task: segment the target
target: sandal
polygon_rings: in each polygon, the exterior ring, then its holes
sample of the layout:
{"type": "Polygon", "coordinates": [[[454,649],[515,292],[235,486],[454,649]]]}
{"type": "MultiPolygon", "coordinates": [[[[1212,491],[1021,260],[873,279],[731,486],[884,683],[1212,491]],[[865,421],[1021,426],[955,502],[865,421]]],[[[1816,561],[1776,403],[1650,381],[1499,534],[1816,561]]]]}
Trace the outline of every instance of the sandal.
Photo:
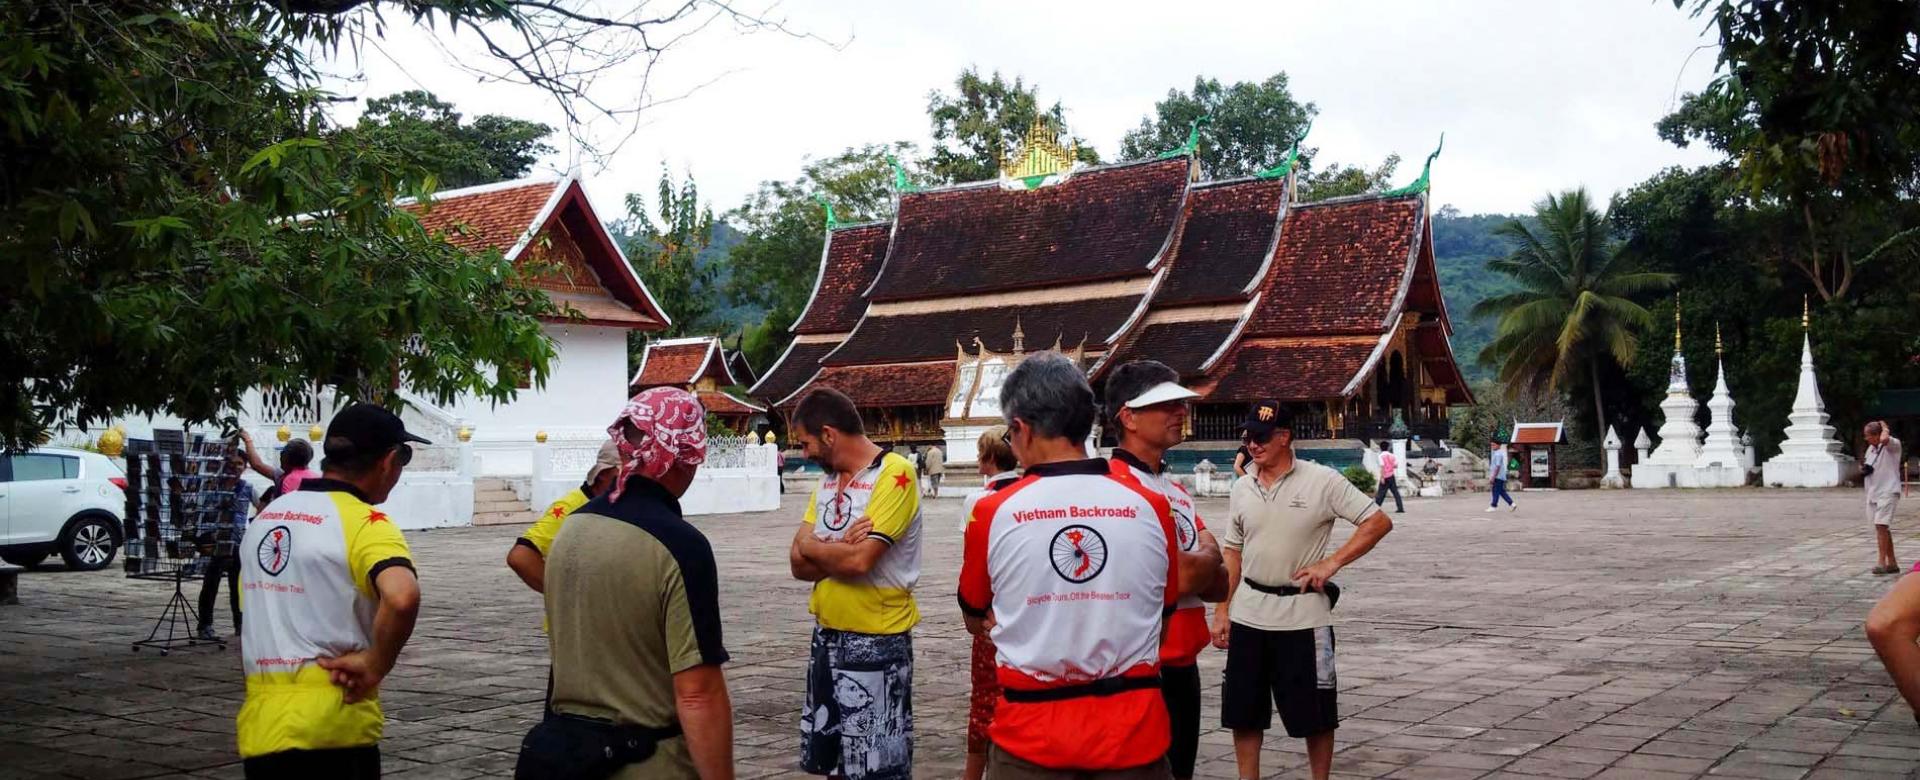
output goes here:
{"type": "Polygon", "coordinates": [[[1898,566],[1875,566],[1870,570],[1870,574],[1877,575],[1884,575],[1894,573],[1898,571],[1898,566]]]}

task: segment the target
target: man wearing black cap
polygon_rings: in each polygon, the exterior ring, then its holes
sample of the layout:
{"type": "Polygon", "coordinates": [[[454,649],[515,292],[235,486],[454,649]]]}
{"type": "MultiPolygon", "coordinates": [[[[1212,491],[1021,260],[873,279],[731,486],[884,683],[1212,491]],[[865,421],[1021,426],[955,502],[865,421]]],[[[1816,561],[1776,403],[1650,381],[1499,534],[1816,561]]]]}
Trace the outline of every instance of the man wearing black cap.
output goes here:
{"type": "Polygon", "coordinates": [[[378,778],[383,719],[377,690],[411,634],[418,611],[419,591],[407,543],[391,518],[375,506],[386,501],[413,454],[409,442],[430,443],[406,431],[399,417],[378,406],[357,403],[336,414],[327,431],[321,477],[304,479],[298,489],[271,502],[248,527],[238,552],[242,562],[241,580],[248,616],[241,635],[247,695],[237,718],[237,739],[246,777],[378,778]]]}
{"type": "Polygon", "coordinates": [[[1214,611],[1213,643],[1228,650],[1222,697],[1222,726],[1233,730],[1239,777],[1258,779],[1261,744],[1276,707],[1289,736],[1306,739],[1312,776],[1318,780],[1329,777],[1338,718],[1332,610],[1340,590],[1330,581],[1340,569],[1368,553],[1392,528],[1392,521],[1372,500],[1332,468],[1294,458],[1289,415],[1276,401],[1254,404],[1242,429],[1252,458],[1248,474],[1235,481],[1230,495],[1229,522],[1222,543],[1228,586],[1227,600],[1214,611]],[[1336,517],[1358,525],[1351,538],[1330,556],[1325,555],[1336,517]]]}

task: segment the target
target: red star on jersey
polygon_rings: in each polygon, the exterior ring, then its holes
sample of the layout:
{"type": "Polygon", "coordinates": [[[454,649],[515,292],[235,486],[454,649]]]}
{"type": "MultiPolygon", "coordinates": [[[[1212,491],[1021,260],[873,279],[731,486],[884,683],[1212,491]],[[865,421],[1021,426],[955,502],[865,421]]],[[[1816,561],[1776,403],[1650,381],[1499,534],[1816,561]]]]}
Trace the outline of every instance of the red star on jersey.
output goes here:
{"type": "Polygon", "coordinates": [[[370,510],[367,521],[369,524],[387,521],[389,516],[377,510],[370,510]]]}
{"type": "Polygon", "coordinates": [[[904,473],[902,474],[897,474],[894,478],[896,487],[905,489],[912,481],[910,477],[904,473]]]}
{"type": "Polygon", "coordinates": [[[567,513],[563,506],[555,506],[550,509],[548,514],[556,519],[564,517],[567,513]]]}

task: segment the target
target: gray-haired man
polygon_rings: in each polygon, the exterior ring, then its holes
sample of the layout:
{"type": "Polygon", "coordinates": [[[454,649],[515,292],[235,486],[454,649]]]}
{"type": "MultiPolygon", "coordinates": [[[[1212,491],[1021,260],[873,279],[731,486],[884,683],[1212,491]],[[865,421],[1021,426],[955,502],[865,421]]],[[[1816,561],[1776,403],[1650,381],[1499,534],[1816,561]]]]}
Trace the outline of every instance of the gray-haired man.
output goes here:
{"type": "Polygon", "coordinates": [[[1902,442],[1893,437],[1884,421],[1874,421],[1866,424],[1863,432],[1867,447],[1862,459],[1863,485],[1865,489],[1867,514],[1875,529],[1877,545],[1877,562],[1871,573],[1881,575],[1898,573],[1899,569],[1890,532],[1890,525],[1901,496],[1903,453],[1902,442]]]}

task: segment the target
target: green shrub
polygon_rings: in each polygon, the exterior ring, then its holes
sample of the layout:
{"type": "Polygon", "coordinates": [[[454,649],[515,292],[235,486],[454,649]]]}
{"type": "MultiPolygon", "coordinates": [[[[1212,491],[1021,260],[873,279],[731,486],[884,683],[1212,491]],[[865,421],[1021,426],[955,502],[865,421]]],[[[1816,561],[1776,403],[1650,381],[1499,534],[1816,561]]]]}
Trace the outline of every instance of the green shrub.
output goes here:
{"type": "Polygon", "coordinates": [[[1361,465],[1351,465],[1342,470],[1342,474],[1350,483],[1363,492],[1371,495],[1376,487],[1375,477],[1361,465]]]}

